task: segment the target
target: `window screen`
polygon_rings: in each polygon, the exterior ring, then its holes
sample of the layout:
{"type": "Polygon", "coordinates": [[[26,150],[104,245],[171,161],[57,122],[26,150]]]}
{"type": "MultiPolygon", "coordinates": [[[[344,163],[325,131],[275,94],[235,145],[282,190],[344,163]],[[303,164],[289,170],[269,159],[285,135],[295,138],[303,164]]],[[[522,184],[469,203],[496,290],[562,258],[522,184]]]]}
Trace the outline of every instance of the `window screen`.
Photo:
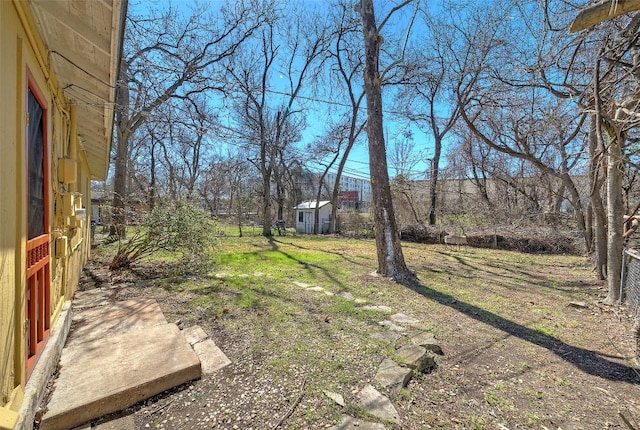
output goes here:
{"type": "Polygon", "coordinates": [[[27,143],[28,171],[28,239],[32,239],[45,233],[45,220],[44,187],[45,183],[43,157],[44,140],[43,127],[43,109],[35,96],[29,88],[28,95],[28,113],[29,117],[27,143]]]}

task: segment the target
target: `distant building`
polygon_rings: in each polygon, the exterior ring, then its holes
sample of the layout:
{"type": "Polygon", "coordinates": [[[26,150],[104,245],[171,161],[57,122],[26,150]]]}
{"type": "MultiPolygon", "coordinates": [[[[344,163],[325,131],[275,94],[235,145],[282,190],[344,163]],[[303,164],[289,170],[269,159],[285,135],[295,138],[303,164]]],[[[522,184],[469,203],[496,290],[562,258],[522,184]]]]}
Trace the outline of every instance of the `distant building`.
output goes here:
{"type": "MultiPolygon", "coordinates": [[[[371,185],[369,180],[341,175],[340,180],[340,208],[344,210],[347,209],[364,210],[370,208],[371,198],[371,185]]],[[[328,173],[325,180],[329,188],[333,188],[336,181],[336,173],[328,173]]]]}

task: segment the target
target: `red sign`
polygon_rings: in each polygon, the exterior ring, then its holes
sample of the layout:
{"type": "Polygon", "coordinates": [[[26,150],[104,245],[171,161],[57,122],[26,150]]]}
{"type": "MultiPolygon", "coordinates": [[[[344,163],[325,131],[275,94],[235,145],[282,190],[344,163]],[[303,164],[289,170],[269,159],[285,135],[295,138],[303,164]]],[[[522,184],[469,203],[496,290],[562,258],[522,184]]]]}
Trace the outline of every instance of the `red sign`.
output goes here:
{"type": "Polygon", "coordinates": [[[359,201],[359,195],[358,191],[343,191],[339,194],[341,202],[355,202],[359,201]]]}

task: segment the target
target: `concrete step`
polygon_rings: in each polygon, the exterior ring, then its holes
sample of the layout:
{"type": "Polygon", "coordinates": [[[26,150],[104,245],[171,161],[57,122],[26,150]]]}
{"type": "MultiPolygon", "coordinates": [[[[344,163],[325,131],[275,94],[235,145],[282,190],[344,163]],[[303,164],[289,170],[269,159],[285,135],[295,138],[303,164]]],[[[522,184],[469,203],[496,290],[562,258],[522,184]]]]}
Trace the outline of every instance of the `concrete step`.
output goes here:
{"type": "Polygon", "coordinates": [[[117,412],[171,388],[201,377],[201,365],[198,357],[175,324],[156,324],[150,326],[104,337],[87,336],[86,340],[65,347],[60,362],[60,370],[40,428],[44,430],[69,429],[110,413],[117,412]]]}

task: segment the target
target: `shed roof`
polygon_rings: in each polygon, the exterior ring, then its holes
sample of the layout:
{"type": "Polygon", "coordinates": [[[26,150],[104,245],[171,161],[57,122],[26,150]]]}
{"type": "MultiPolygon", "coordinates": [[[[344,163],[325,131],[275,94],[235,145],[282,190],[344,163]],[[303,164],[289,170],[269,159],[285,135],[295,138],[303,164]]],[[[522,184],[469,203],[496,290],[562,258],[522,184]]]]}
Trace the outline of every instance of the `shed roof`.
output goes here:
{"type": "Polygon", "coordinates": [[[314,201],[310,201],[306,202],[303,202],[293,208],[297,210],[306,209],[315,209],[316,207],[316,203],[318,203],[318,208],[321,208],[331,203],[330,201],[322,201],[318,202],[314,201]]]}

